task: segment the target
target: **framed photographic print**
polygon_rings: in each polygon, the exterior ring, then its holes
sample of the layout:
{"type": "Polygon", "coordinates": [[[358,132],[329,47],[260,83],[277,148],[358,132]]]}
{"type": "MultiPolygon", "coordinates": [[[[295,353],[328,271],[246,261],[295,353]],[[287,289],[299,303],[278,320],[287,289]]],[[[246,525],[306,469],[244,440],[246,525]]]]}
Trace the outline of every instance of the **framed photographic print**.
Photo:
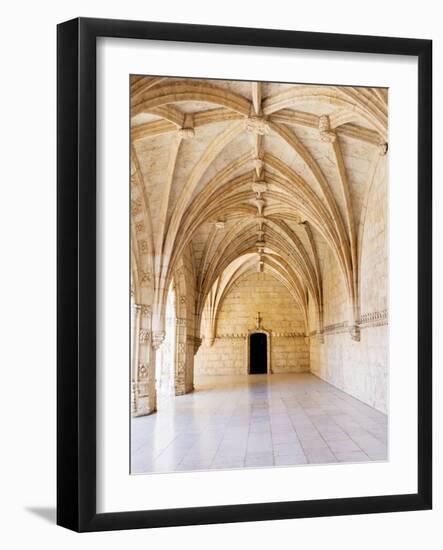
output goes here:
{"type": "Polygon", "coordinates": [[[79,18],[58,26],[58,524],[79,531],[90,531],[430,509],[432,502],[431,153],[432,41],[424,40],[79,18]]]}

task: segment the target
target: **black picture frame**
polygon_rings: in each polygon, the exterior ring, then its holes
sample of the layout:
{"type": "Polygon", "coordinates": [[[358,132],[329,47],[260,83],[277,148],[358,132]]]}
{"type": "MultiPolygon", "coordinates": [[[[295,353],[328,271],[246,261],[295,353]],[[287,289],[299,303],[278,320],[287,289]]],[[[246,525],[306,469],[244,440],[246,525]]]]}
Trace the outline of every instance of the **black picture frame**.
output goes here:
{"type": "Polygon", "coordinates": [[[228,27],[100,19],[80,18],[58,24],[57,35],[58,60],[57,66],[57,302],[57,524],[79,532],[312,517],[431,509],[432,503],[432,178],[432,42],[428,40],[228,27]],[[417,493],[366,497],[234,505],[108,513],[96,513],[96,251],[96,41],[97,37],[106,37],[287,48],[329,51],[407,55],[418,58],[418,358],[418,450],[417,493]]]}

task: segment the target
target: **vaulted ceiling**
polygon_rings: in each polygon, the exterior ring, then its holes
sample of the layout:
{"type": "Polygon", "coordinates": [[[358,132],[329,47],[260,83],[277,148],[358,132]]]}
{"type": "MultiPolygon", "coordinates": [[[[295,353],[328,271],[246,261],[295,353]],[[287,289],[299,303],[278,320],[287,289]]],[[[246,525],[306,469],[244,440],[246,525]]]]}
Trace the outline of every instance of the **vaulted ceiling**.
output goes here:
{"type": "Polygon", "coordinates": [[[210,323],[215,321],[218,308],[227,292],[239,278],[257,270],[271,273],[287,287],[307,317],[308,294],[316,305],[319,327],[322,323],[322,257],[327,246],[336,258],[346,286],[355,322],[358,318],[358,249],[365,201],[379,158],[387,152],[387,91],[383,89],[134,76],[131,80],[132,281],[141,301],[144,284],[152,293],[151,300],[160,320],[166,301],[166,293],[178,261],[186,250],[191,256],[196,289],[195,311],[199,320],[204,312],[210,323]]]}

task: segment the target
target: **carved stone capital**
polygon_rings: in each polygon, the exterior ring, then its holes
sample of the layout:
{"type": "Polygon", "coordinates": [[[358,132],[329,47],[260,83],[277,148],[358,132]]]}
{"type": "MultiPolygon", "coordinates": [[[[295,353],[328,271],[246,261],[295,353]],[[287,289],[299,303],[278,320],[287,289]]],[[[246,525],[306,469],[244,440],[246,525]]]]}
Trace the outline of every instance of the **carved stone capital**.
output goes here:
{"type": "Polygon", "coordinates": [[[162,344],[165,338],[165,331],[154,331],[152,334],[152,346],[154,350],[158,350],[162,344]]]}

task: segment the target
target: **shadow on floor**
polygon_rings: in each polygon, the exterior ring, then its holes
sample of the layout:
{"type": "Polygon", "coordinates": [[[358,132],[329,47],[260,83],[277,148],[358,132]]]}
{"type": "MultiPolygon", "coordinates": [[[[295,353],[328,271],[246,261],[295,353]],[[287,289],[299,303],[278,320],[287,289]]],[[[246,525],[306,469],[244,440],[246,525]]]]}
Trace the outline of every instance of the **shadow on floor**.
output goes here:
{"type": "Polygon", "coordinates": [[[55,524],[56,522],[56,507],[26,507],[26,510],[30,513],[35,515],[50,523],[55,524]]]}

